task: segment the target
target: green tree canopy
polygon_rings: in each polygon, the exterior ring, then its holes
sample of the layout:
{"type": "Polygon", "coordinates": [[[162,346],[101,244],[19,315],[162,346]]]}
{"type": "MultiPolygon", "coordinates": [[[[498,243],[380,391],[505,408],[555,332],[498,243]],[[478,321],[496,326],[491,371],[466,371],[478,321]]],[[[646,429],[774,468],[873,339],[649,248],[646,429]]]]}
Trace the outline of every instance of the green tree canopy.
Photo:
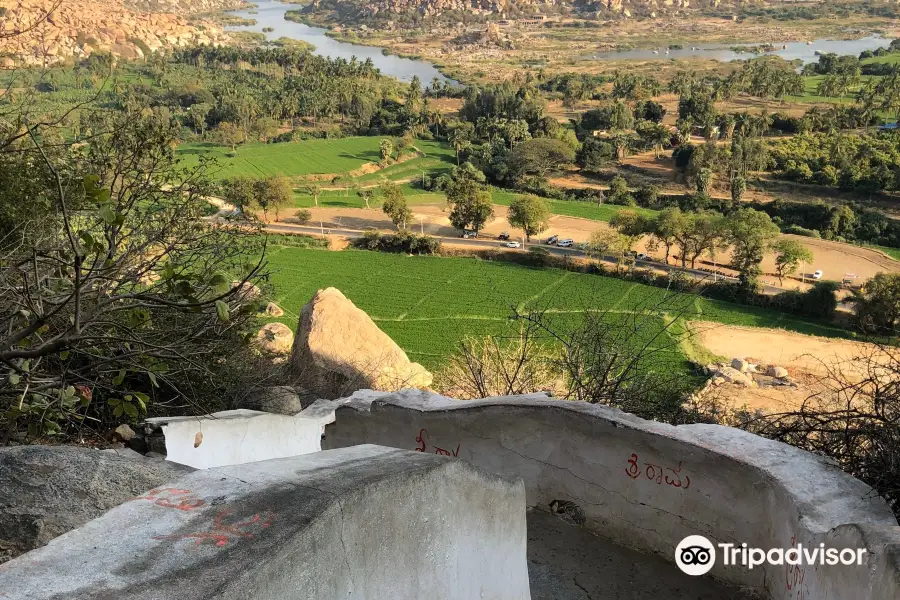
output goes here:
{"type": "Polygon", "coordinates": [[[456,228],[462,230],[471,229],[477,232],[493,217],[492,197],[489,191],[472,179],[462,178],[451,183],[446,190],[447,201],[451,209],[449,217],[452,225],[456,228]]]}
{"type": "Polygon", "coordinates": [[[776,271],[780,283],[783,283],[783,278],[796,272],[801,263],[805,263],[810,264],[813,260],[813,253],[805,246],[799,242],[785,237],[777,240],[770,245],[775,254],[776,271]]]}
{"type": "Polygon", "coordinates": [[[508,221],[510,225],[523,230],[527,241],[530,241],[531,237],[545,231],[549,226],[549,220],[551,213],[550,207],[545,199],[533,195],[523,195],[516,198],[512,201],[508,209],[508,221]]]}
{"type": "Polygon", "coordinates": [[[409,221],[412,217],[412,213],[408,206],[402,190],[398,184],[390,181],[384,181],[380,187],[380,192],[382,196],[382,211],[391,218],[391,220],[398,229],[406,229],[409,221]]]}

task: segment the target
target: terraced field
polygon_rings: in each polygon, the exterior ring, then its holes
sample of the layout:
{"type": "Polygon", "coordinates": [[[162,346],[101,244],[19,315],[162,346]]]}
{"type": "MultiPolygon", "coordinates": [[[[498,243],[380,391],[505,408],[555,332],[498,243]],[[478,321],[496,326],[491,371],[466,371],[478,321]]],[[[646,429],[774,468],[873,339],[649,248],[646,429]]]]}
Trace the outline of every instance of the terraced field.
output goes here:
{"type": "MultiPolygon", "coordinates": [[[[280,320],[294,329],[300,309],[319,288],[335,286],[367,313],[413,358],[430,368],[437,368],[465,335],[508,334],[512,309],[547,309],[561,331],[573,326],[588,311],[611,310],[611,317],[654,309],[658,316],[642,335],[653,335],[676,315],[726,324],[782,328],[825,336],[841,335],[842,331],[794,319],[782,313],[670,293],[662,289],[628,282],[617,279],[552,269],[541,269],[463,258],[415,257],[360,251],[335,252],[275,246],[269,256],[276,302],[286,311],[280,320]]],[[[685,358],[689,348],[668,348],[666,333],[659,342],[670,368],[686,369],[685,358]]]]}

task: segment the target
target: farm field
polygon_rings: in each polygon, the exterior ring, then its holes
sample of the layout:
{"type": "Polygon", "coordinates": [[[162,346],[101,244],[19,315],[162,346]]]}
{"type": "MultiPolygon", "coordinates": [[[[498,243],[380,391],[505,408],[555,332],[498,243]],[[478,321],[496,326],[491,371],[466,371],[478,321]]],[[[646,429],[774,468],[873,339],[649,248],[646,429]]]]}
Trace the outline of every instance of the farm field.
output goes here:
{"type": "MultiPolygon", "coordinates": [[[[609,310],[623,315],[662,306],[656,328],[675,316],[732,325],[781,328],[823,336],[842,336],[847,332],[820,324],[802,321],[779,312],[734,305],[729,303],[669,293],[665,290],[612,278],[553,269],[542,269],[464,258],[416,257],[350,250],[336,252],[275,245],[268,257],[273,273],[274,301],[286,311],[278,320],[295,329],[299,310],[319,288],[335,286],[362,309],[416,361],[436,370],[465,335],[503,334],[509,331],[511,309],[547,309],[560,329],[568,328],[587,311],[609,310]]],[[[685,369],[686,349],[676,350],[663,343],[670,367],[685,369]]]]}
{"type": "MultiPolygon", "coordinates": [[[[233,157],[229,146],[207,143],[182,144],[176,152],[185,167],[195,166],[202,156],[215,159],[218,164],[212,168],[212,176],[223,179],[237,175],[250,175],[260,177],[275,175],[298,177],[315,174],[341,174],[357,169],[366,163],[379,161],[380,155],[380,142],[385,137],[372,136],[335,139],[315,139],[275,144],[251,143],[239,146],[233,157]]],[[[420,141],[415,145],[426,155],[387,167],[381,171],[361,176],[357,180],[361,183],[378,180],[383,176],[395,179],[417,175],[423,170],[430,172],[450,169],[455,162],[455,154],[447,145],[430,141],[420,141]]]]}

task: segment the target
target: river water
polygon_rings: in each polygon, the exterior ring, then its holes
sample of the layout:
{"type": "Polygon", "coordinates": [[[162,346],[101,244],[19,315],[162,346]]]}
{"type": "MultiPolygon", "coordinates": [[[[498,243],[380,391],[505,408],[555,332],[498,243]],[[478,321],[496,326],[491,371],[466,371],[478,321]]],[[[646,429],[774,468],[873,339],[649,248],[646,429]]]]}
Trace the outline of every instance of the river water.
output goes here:
{"type": "MultiPolygon", "coordinates": [[[[661,46],[655,53],[653,49],[639,49],[593,53],[585,58],[601,60],[618,60],[631,59],[642,60],[665,59],[686,59],[693,58],[712,59],[725,62],[735,60],[745,60],[760,56],[779,56],[787,60],[800,59],[803,63],[816,62],[818,58],[817,53],[832,53],[858,56],[863,50],[872,50],[889,45],[890,40],[877,36],[870,36],[855,40],[837,40],[817,39],[808,44],[803,42],[774,43],[775,51],[756,54],[749,52],[736,52],[728,46],[709,44],[670,50],[666,51],[666,46],[661,46]]],[[[760,44],[748,43],[734,44],[734,46],[754,47],[760,44]]]]}
{"type": "MultiPolygon", "coordinates": [[[[264,34],[269,41],[284,37],[305,41],[315,46],[315,53],[324,56],[349,59],[355,55],[360,62],[369,58],[383,74],[408,82],[417,74],[423,86],[429,84],[435,76],[441,81],[455,82],[443,76],[434,65],[426,61],[410,59],[382,53],[381,48],[338,41],[327,36],[324,29],[284,19],[284,12],[301,6],[270,0],[254,0],[258,7],[229,13],[257,21],[253,26],[231,26],[226,29],[233,31],[252,31],[262,33],[262,28],[273,28],[264,34]]],[[[763,55],[776,55],[789,60],[799,59],[805,63],[817,61],[816,52],[856,55],[865,50],[874,50],[888,45],[890,40],[877,36],[871,36],[851,41],[819,39],[810,42],[775,43],[776,50],[760,54],[735,52],[727,46],[710,44],[667,51],[663,45],[658,49],[638,49],[592,53],[581,58],[591,60],[613,60],[634,59],[638,60],[703,58],[723,61],[744,60],[763,55]]],[[[745,43],[740,45],[750,47],[758,44],[745,43]]]]}
{"type": "Polygon", "coordinates": [[[256,20],[256,24],[252,26],[236,26],[226,27],[231,31],[252,31],[262,33],[262,28],[271,28],[275,31],[265,33],[267,40],[273,40],[284,37],[307,42],[315,46],[314,52],[319,55],[348,60],[355,55],[360,62],[370,58],[381,73],[407,82],[417,75],[424,86],[429,85],[435,76],[441,81],[455,82],[445,77],[429,62],[383,54],[380,48],[338,41],[325,35],[326,30],[297,22],[285,20],[284,15],[287,10],[300,9],[300,5],[293,5],[275,1],[253,0],[257,7],[228,13],[241,17],[256,20]]]}

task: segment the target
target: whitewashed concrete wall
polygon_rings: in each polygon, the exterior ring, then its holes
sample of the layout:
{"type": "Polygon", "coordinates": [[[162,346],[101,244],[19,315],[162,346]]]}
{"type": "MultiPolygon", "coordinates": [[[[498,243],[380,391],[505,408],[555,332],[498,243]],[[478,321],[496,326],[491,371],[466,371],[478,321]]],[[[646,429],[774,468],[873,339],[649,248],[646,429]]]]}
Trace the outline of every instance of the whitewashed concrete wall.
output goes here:
{"type": "Polygon", "coordinates": [[[672,561],[676,545],[687,535],[702,534],[714,542],[744,544],[765,549],[796,545],[867,548],[867,563],[864,567],[849,566],[726,568],[719,561],[711,574],[723,580],[752,587],[777,600],[900,600],[900,528],[888,507],[869,487],[811,453],[727,427],[714,425],[671,426],[649,421],[606,407],[549,399],[545,396],[497,398],[463,402],[416,390],[393,393],[362,391],[343,401],[320,401],[308,409],[313,416],[336,410],[334,423],[326,427],[324,449],[370,443],[455,457],[504,476],[524,479],[529,506],[546,507],[553,500],[571,500],[583,508],[589,529],[624,545],[661,554],[672,561]]]}
{"type": "Polygon", "coordinates": [[[165,436],[167,460],[200,469],[204,469],[307,454],[321,450],[320,442],[324,425],[333,419],[333,412],[300,414],[294,416],[273,414],[243,409],[216,413],[203,417],[148,418],[148,422],[161,427],[165,436]]]}

